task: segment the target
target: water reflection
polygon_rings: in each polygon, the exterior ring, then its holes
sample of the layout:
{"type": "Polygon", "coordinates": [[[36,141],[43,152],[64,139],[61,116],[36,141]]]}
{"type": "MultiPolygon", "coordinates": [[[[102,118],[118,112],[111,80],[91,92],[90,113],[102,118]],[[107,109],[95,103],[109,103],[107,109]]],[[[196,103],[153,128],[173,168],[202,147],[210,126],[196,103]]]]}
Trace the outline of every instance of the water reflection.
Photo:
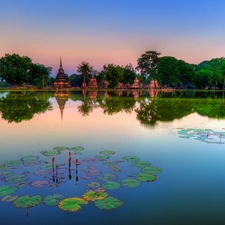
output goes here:
{"type": "Polygon", "coordinates": [[[115,91],[92,91],[82,90],[84,91],[70,92],[12,92],[1,95],[0,102],[0,110],[3,119],[8,121],[10,123],[14,122],[18,123],[23,121],[32,119],[35,114],[45,113],[46,111],[52,109],[51,97],[55,97],[59,107],[62,121],[66,102],[69,100],[74,101],[79,101],[78,112],[83,116],[89,116],[95,108],[101,108],[104,114],[113,115],[122,112],[129,114],[136,113],[136,118],[143,124],[154,126],[159,121],[167,122],[182,118],[190,114],[194,113],[211,118],[221,119],[225,118],[225,102],[223,98],[223,92],[211,92],[207,91],[203,92],[189,91],[178,92],[172,91],[163,92],[159,90],[139,91],[141,90],[115,91]]]}

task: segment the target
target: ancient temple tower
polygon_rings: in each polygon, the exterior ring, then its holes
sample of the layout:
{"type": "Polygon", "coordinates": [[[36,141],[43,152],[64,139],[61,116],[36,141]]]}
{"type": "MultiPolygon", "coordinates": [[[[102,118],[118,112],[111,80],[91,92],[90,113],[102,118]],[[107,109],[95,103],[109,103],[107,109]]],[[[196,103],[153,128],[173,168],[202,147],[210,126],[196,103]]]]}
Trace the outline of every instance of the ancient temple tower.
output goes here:
{"type": "Polygon", "coordinates": [[[66,89],[71,88],[71,86],[68,79],[65,74],[64,71],[62,64],[62,60],[60,56],[60,64],[56,78],[54,83],[53,84],[53,88],[58,89],[66,89]]]}

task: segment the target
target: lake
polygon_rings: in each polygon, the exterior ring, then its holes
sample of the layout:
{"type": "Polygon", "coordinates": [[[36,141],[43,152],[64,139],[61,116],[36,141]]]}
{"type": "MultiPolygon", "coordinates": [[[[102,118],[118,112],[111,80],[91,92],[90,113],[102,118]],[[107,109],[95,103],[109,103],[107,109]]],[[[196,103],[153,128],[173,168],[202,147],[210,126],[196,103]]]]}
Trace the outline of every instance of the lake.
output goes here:
{"type": "Polygon", "coordinates": [[[188,225],[225,224],[225,101],[223,92],[195,91],[166,92],[133,90],[129,91],[101,92],[93,91],[89,92],[85,90],[72,92],[0,92],[0,122],[1,126],[0,135],[1,139],[0,156],[0,217],[2,225],[21,224],[25,225],[32,224],[44,225],[49,224],[85,224],[102,225],[127,224],[134,225],[182,224],[188,225]]]}

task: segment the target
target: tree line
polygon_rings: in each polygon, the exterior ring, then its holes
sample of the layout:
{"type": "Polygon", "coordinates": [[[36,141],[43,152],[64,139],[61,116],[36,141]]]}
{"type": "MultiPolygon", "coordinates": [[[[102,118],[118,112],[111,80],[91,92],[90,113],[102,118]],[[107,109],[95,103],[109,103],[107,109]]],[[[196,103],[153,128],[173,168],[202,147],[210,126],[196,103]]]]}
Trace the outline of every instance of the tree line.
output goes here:
{"type": "MultiPolygon", "coordinates": [[[[128,88],[133,84],[135,78],[138,78],[143,87],[147,87],[152,80],[157,81],[160,87],[179,88],[212,89],[224,89],[225,79],[225,57],[209,59],[197,64],[190,64],[184,61],[171,56],[161,56],[161,53],[154,51],[145,51],[137,60],[137,66],[135,69],[131,63],[124,66],[111,64],[103,65],[103,69],[100,71],[95,70],[87,61],[83,61],[78,65],[77,70],[78,73],[67,75],[70,82],[73,87],[81,87],[82,83],[86,82],[88,86],[92,76],[95,76],[98,84],[99,88],[106,88],[106,80],[108,83],[107,88],[117,88],[120,82],[121,87],[128,88]]],[[[40,88],[48,86],[51,86],[55,78],[51,77],[52,67],[46,67],[41,64],[35,64],[28,56],[20,56],[17,54],[4,54],[6,55],[0,59],[0,86],[7,85],[15,86],[28,85],[32,85],[40,88]]]]}

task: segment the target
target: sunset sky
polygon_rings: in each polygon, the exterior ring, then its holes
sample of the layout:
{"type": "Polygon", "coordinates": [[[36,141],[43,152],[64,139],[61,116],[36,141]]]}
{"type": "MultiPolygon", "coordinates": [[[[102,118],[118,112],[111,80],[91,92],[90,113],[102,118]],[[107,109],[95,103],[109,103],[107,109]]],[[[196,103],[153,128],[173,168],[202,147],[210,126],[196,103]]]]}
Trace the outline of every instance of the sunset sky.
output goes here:
{"type": "Polygon", "coordinates": [[[77,66],[83,61],[87,61],[97,70],[101,70],[103,65],[110,63],[121,65],[125,65],[131,63],[135,68],[138,57],[147,50],[155,50],[162,53],[162,57],[170,55],[187,62],[196,64],[208,59],[225,56],[225,0],[124,0],[6,0],[0,0],[0,57],[4,56],[6,52],[10,54],[15,53],[28,56],[36,63],[40,63],[54,68],[52,75],[55,76],[59,65],[59,58],[62,57],[64,70],[69,75],[77,71],[77,66]]]}

